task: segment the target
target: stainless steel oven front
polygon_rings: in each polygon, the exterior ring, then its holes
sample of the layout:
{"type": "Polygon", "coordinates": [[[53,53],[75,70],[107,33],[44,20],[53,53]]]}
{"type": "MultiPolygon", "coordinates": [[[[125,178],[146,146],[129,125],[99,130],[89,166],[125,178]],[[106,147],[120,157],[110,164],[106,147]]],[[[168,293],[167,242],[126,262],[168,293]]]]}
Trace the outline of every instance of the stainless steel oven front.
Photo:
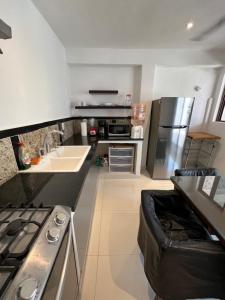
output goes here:
{"type": "Polygon", "coordinates": [[[35,300],[74,300],[78,299],[79,293],[79,287],[80,271],[73,218],[74,214],[69,207],[61,206],[56,206],[42,228],[30,251],[16,275],[7,289],[2,299],[7,300],[20,300],[24,299],[35,300]]]}
{"type": "Polygon", "coordinates": [[[77,255],[76,242],[73,235],[73,225],[70,221],[69,227],[66,232],[54,265],[49,278],[42,297],[41,300],[68,300],[66,299],[74,300],[78,299],[79,291],[79,263],[77,260],[77,255]]]}

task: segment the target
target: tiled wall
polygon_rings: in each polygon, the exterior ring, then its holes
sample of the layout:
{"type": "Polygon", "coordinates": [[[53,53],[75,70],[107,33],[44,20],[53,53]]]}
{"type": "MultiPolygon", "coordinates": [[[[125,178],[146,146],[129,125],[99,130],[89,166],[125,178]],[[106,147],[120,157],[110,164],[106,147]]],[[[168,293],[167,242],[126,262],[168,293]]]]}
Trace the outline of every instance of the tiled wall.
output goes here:
{"type": "Polygon", "coordinates": [[[1,140],[0,141],[0,185],[12,177],[17,173],[18,169],[15,158],[11,142],[10,138],[6,138],[1,140]]]}
{"type": "MultiPolygon", "coordinates": [[[[47,133],[52,131],[53,130],[59,130],[58,125],[54,125],[34,131],[20,135],[20,141],[24,143],[28,149],[28,151],[32,151],[32,149],[36,149],[37,148],[39,149],[43,147],[44,139],[47,133]]],[[[49,144],[53,147],[60,143],[60,141],[59,134],[52,134],[50,135],[49,136],[49,144]]]]}
{"type": "MultiPolygon", "coordinates": [[[[0,139],[0,186],[5,182],[17,174],[18,169],[15,158],[12,145],[10,138],[0,139]]],[[[41,148],[43,144],[46,134],[51,131],[55,129],[59,129],[58,125],[53,125],[51,126],[34,131],[20,135],[20,140],[24,142],[28,149],[41,148]]],[[[69,138],[74,134],[79,132],[79,121],[73,121],[64,122],[64,135],[63,139],[65,140],[69,138]]],[[[51,147],[53,147],[60,143],[59,134],[52,134],[49,138],[51,147]]]]}

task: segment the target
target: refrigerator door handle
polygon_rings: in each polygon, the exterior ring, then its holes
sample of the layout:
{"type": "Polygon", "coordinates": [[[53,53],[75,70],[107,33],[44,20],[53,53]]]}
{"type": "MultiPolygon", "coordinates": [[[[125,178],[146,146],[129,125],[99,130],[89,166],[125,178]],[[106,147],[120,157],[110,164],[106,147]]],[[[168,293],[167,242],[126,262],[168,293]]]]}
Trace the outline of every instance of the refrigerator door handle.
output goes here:
{"type": "Polygon", "coordinates": [[[183,129],[189,127],[186,125],[182,126],[178,125],[180,126],[173,125],[175,126],[161,126],[159,127],[164,128],[177,129],[183,129]]]}

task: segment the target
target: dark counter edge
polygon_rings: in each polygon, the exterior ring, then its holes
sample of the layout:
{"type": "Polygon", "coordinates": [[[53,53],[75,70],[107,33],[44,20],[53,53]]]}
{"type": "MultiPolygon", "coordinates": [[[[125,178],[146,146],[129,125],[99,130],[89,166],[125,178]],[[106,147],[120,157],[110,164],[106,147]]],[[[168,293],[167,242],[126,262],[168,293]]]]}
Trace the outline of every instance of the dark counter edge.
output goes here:
{"type": "MultiPolygon", "coordinates": [[[[95,155],[97,146],[99,141],[110,142],[116,142],[116,140],[108,138],[103,139],[96,137],[83,137],[79,134],[76,134],[64,142],[63,145],[90,145],[91,148],[81,168],[78,172],[64,173],[19,173],[1,186],[0,187],[0,207],[6,206],[9,204],[14,207],[23,205],[25,206],[30,205],[48,207],[52,207],[56,205],[63,205],[71,207],[72,210],[75,210],[83,184],[90,168],[90,167],[95,165],[95,155]]],[[[129,137],[121,139],[124,141],[141,141],[144,139],[136,139],[134,140],[129,137]]]]}
{"type": "Polygon", "coordinates": [[[97,144],[97,140],[91,141],[87,139],[83,140],[80,134],[71,137],[62,144],[67,145],[90,145],[91,148],[80,170],[75,173],[27,173],[25,174],[19,173],[1,186],[0,187],[0,206],[3,207],[10,204],[12,207],[32,205],[36,206],[51,207],[58,205],[70,206],[74,211],[84,182],[90,168],[90,167],[94,165],[94,161],[97,144]]]}
{"type": "MultiPolygon", "coordinates": [[[[221,244],[225,247],[225,240],[223,234],[222,234],[218,231],[215,229],[213,224],[208,220],[190,198],[188,194],[181,188],[178,182],[181,177],[187,177],[189,178],[193,176],[171,176],[170,179],[174,185],[175,190],[176,190],[183,196],[186,201],[195,212],[197,214],[201,221],[202,221],[211,228],[214,228],[215,231],[217,235],[220,239],[221,244]]],[[[204,178],[208,176],[206,176],[194,176],[198,178],[204,178]]],[[[221,176],[219,175],[214,177],[221,178],[221,176]]]]}

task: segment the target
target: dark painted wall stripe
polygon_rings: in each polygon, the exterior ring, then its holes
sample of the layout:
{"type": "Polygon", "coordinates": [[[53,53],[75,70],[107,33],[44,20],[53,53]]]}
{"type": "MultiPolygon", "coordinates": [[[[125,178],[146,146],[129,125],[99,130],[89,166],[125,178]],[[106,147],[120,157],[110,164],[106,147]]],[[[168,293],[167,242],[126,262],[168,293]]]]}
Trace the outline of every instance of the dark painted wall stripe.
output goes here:
{"type": "Polygon", "coordinates": [[[25,133],[49,126],[53,125],[58,123],[65,122],[75,119],[74,117],[70,117],[70,118],[59,119],[51,121],[49,121],[41,123],[30,125],[25,126],[21,127],[14,128],[1,131],[0,132],[0,139],[7,137],[13,136],[16,135],[25,133]]]}
{"type": "Polygon", "coordinates": [[[77,117],[72,117],[54,120],[36,124],[20,127],[9,129],[4,130],[0,131],[0,139],[7,138],[5,137],[10,137],[21,134],[30,132],[36,130],[53,125],[60,123],[65,122],[72,120],[88,119],[92,118],[101,119],[131,119],[131,117],[130,116],[126,117],[120,117],[122,116],[114,117],[108,117],[101,116],[103,117],[95,116],[79,116],[77,117]]]}

